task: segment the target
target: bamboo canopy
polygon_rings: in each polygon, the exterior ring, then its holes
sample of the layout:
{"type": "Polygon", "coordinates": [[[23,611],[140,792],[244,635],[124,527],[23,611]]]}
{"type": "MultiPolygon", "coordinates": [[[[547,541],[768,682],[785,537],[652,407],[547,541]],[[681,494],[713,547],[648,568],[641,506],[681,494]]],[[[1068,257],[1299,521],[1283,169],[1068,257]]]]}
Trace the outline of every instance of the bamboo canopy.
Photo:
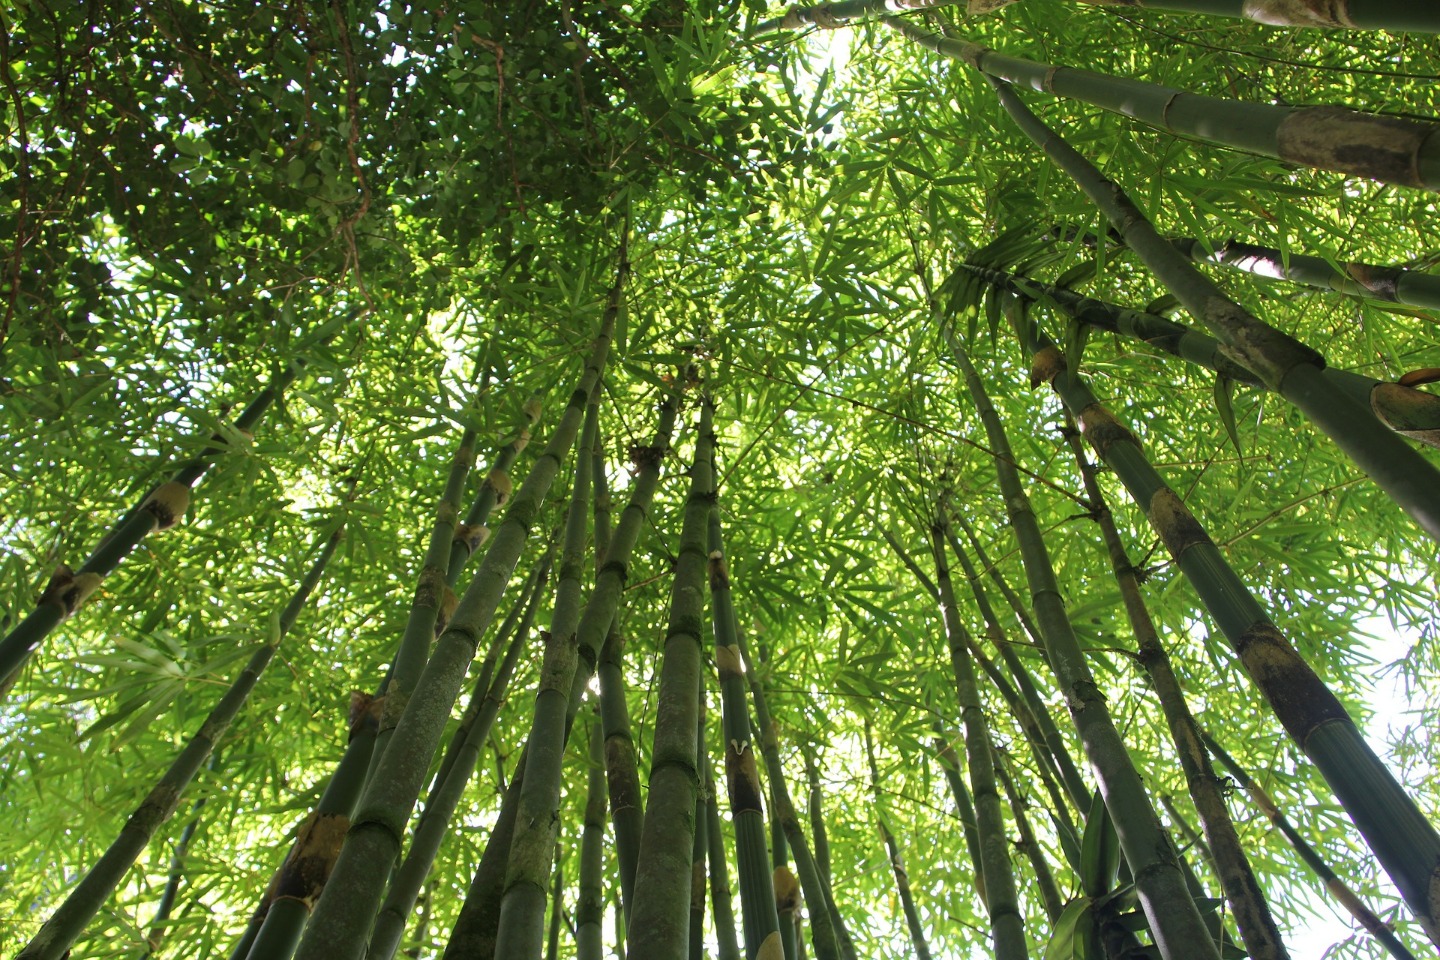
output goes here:
{"type": "Polygon", "coordinates": [[[1045,958],[1197,960],[1422,957],[1440,950],[1440,627],[1440,245],[1440,57],[1433,4],[1389,0],[856,1],[792,7],[755,0],[632,0],[619,4],[72,4],[33,0],[0,11],[0,956],[261,960],[1045,958]]]}

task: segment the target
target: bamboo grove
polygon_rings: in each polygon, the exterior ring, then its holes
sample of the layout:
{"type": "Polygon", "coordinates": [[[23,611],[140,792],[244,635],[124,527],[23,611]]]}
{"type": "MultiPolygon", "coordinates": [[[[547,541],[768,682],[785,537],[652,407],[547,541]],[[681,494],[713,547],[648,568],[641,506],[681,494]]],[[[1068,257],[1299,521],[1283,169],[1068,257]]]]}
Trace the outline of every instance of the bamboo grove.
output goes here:
{"type": "Polygon", "coordinates": [[[0,954],[24,958],[670,958],[674,960],[1406,958],[1440,951],[1440,632],[1435,587],[1440,578],[1440,218],[1440,18],[1425,3],[1193,0],[1108,6],[1060,0],[859,0],[783,11],[756,0],[634,0],[627,4],[511,3],[84,6],[37,0],[0,9],[0,101],[3,105],[0,551],[0,954]]]}

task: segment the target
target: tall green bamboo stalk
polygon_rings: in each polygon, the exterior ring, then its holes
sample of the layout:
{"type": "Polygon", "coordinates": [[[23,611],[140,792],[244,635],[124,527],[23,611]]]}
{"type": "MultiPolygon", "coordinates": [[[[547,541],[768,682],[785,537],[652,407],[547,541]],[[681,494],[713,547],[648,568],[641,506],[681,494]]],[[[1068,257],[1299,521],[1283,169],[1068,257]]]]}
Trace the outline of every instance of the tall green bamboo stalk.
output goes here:
{"type": "Polygon", "coordinates": [[[946,556],[946,508],[942,506],[931,523],[930,538],[943,622],[960,711],[964,725],[967,761],[976,820],[980,857],[994,952],[997,960],[1023,960],[1029,956],[1014,874],[1009,860],[1009,843],[994,772],[996,763],[988,725],[973,668],[970,650],[973,643],[959,615],[946,556]]]}
{"type": "Polygon", "coordinates": [[[500,809],[452,930],[442,960],[493,960],[497,955],[495,950],[501,900],[504,892],[508,859],[527,763],[528,748],[523,750],[512,777],[503,794],[500,809]]]}
{"type": "Polygon", "coordinates": [[[1007,56],[972,42],[930,34],[908,21],[890,15],[882,21],[919,45],[968,64],[995,81],[1016,84],[1097,106],[1172,133],[1291,163],[1404,186],[1440,191],[1440,137],[1432,136],[1440,124],[1365,113],[1334,106],[1299,107],[1252,103],[1193,93],[1153,83],[1007,56]]]}
{"type": "Polygon", "coordinates": [[[512,440],[500,447],[494,455],[486,476],[454,538],[449,562],[446,568],[448,585],[455,588],[461,571],[472,556],[488,539],[490,531],[487,525],[490,515],[497,506],[503,506],[513,488],[509,473],[520,453],[528,446],[532,430],[539,420],[542,412],[541,398],[538,393],[530,396],[522,406],[523,423],[512,440]]]}
{"type": "MultiPolygon", "coordinates": [[[[694,834],[692,844],[691,867],[690,906],[688,960],[705,960],[706,955],[704,929],[707,878],[706,859],[708,848],[708,822],[705,815],[706,799],[703,780],[696,794],[694,834]]],[[[697,763],[703,764],[707,754],[705,732],[706,698],[704,688],[704,672],[701,673],[700,711],[696,734],[697,763]]]]}
{"type": "Polygon", "coordinates": [[[417,899],[450,826],[454,814],[470,780],[494,722],[505,699],[520,655],[526,651],[531,628],[548,576],[551,559],[549,551],[533,573],[492,646],[498,648],[508,638],[504,655],[486,683],[488,671],[482,670],[472,702],[479,704],[467,723],[464,717],[446,755],[449,765],[442,764],[443,777],[433,787],[414,829],[407,854],[392,878],[370,936],[366,960],[390,960],[396,952],[417,899]]]}
{"type": "Polygon", "coordinates": [[[579,891],[576,912],[577,960],[601,960],[603,955],[602,924],[604,912],[604,847],[606,812],[606,791],[602,733],[598,710],[593,710],[588,723],[587,790],[580,858],[579,891]]]}
{"type": "Polygon", "coordinates": [[[559,960],[559,942],[563,916],[562,898],[564,887],[563,873],[560,847],[558,842],[553,852],[553,878],[550,899],[550,916],[545,954],[546,960],[559,960]]]}
{"type": "Polygon", "coordinates": [[[935,750],[935,759],[951,789],[951,793],[956,805],[956,813],[961,825],[967,850],[972,866],[972,881],[977,895],[982,905],[988,911],[980,849],[980,844],[973,804],[964,781],[960,761],[938,719],[932,716],[933,745],[935,750]]]}
{"type": "Polygon", "coordinates": [[[1347,883],[1336,874],[1315,849],[1299,832],[1279,808],[1266,790],[1229,754],[1220,747],[1209,734],[1201,730],[1200,735],[1208,751],[1246,791],[1265,817],[1289,842],[1306,865],[1322,882],[1327,892],[1397,960],[1415,960],[1414,955],[1398,938],[1392,928],[1370,909],[1347,883]]]}
{"type": "Polygon", "coordinates": [[[1076,459],[1086,496],[1092,506],[1136,643],[1139,661],[1148,675],[1159,700],[1221,883],[1247,951],[1253,960],[1288,960],[1289,954],[1227,810],[1214,769],[1210,763],[1182,689],[1141,593],[1139,578],[1122,541],[1092,463],[1087,458],[1078,433],[1067,416],[1066,441],[1076,459]]]}
{"type": "Polygon", "coordinates": [[[823,795],[819,774],[819,764],[815,752],[817,746],[814,741],[808,741],[804,746],[802,752],[806,770],[807,786],[807,815],[810,823],[812,840],[814,844],[814,854],[818,868],[826,884],[832,884],[831,860],[828,833],[823,810],[823,795]]]}
{"type": "Polygon", "coordinates": [[[56,960],[69,954],[72,944],[109,899],[157,830],[172,817],[183,793],[210,756],[241,709],[320,580],[341,539],[343,524],[337,522],[320,546],[314,561],[287,603],[267,641],[258,648],[192,738],[125,823],[117,838],[18,955],[16,960],[56,960]]]}
{"type": "Polygon", "coordinates": [[[437,643],[382,761],[366,788],[340,854],[297,953],[301,960],[359,959],[365,947],[371,920],[380,904],[390,867],[400,850],[405,827],[479,641],[488,627],[556,474],[574,442],[591,395],[605,365],[629,267],[622,240],[619,269],[600,328],[575,391],[546,448],[510,502],[500,528],[490,540],[484,559],[437,643]]]}
{"type": "Polygon", "coordinates": [[[294,360],[251,400],[232,425],[230,437],[216,433],[197,457],[179,466],[170,480],[154,488],[107,532],[78,570],[61,563],[51,575],[33,610],[0,640],[0,694],[9,689],[21,667],[51,632],[78,612],[103,581],[147,535],[177,526],[189,506],[193,487],[220,456],[233,448],[234,439],[250,437],[272,405],[305,368],[304,360],[294,360]]]}
{"type": "MultiPolygon", "coordinates": [[[[168,877],[146,936],[146,948],[141,960],[149,960],[159,950],[164,938],[185,872],[185,865],[190,845],[201,821],[201,817],[208,798],[203,796],[192,802],[189,819],[173,847],[168,877]]],[[[220,754],[213,752],[206,765],[207,770],[214,771],[220,754]]]]}
{"type": "Polygon", "coordinates": [[[1197,518],[1150,464],[1134,434],[1100,404],[1078,373],[1066,370],[1064,357],[1053,345],[1042,347],[1026,336],[1045,356],[1036,365],[1080,424],[1086,438],[1141,508],[1237,653],[1244,668],[1295,743],[1314,762],[1433,941],[1440,945],[1440,899],[1430,891],[1440,889],[1440,835],[1365,741],[1341,703],[1292,646],[1225,559],[1197,518]]]}
{"type": "Polygon", "coordinates": [[[375,746],[371,759],[371,771],[380,762],[429,656],[430,645],[456,603],[447,575],[449,562],[458,538],[460,500],[474,460],[475,430],[467,427],[459,440],[436,512],[404,629],[391,665],[390,675],[382,696],[383,703],[375,746]]]}
{"type": "Polygon", "coordinates": [[[698,722],[704,610],[705,522],[714,502],[712,404],[708,397],[702,399],[691,486],[683,521],[658,687],[649,790],[636,874],[634,900],[627,926],[627,953],[638,958],[681,958],[688,945],[690,857],[692,852],[695,800],[699,779],[694,731],[698,722]]]}
{"type": "Polygon", "coordinates": [[[1183,874],[1095,681],[1069,621],[1040,528],[1021,483],[1008,438],[968,354],[952,335],[949,342],[987,435],[1011,524],[1019,542],[1038,626],[1111,817],[1130,868],[1150,930],[1165,960],[1196,958],[1218,960],[1218,951],[1185,885],[1183,874]]]}
{"type": "Polygon", "coordinates": [[[1004,82],[992,81],[1003,106],[1021,129],[1082,188],[1161,283],[1224,344],[1230,355],[1303,412],[1433,538],[1440,541],[1440,470],[1389,431],[1375,431],[1371,414],[1339,391],[1323,377],[1324,360],[1313,349],[1270,327],[1228,297],[1159,234],[1125,193],[1030,112],[1004,82]]]}
{"type": "Polygon", "coordinates": [[[997,752],[996,775],[1004,791],[1014,819],[1018,836],[1016,844],[1030,861],[1048,920],[1053,925],[1058,922],[1063,911],[1063,901],[1045,853],[1037,839],[1026,812],[1027,802],[1016,786],[1006,768],[1006,763],[1002,755],[997,752]]]}
{"type": "Polygon", "coordinates": [[[737,939],[724,837],[719,814],[719,799],[708,750],[704,758],[708,860],[712,911],[718,946],[718,960],[741,960],[742,956],[737,939]]]}
{"type": "MultiPolygon", "coordinates": [[[[282,863],[244,934],[236,944],[229,960],[246,960],[255,948],[254,960],[286,960],[292,953],[332,868],[350,817],[366,784],[378,732],[383,693],[390,683],[389,669],[375,696],[353,695],[347,745],[314,810],[297,828],[297,840],[282,863]]],[[[499,498],[500,486],[509,489],[508,479],[497,480],[528,442],[528,431],[540,414],[539,400],[532,396],[524,405],[523,415],[526,421],[517,438],[499,450],[485,482],[473,502],[465,522],[456,528],[446,569],[446,588],[453,588],[474,551],[488,533],[484,525],[499,498]]],[[[548,571],[549,553],[543,565],[548,571]]]]}
{"type": "Polygon", "coordinates": [[[875,806],[875,820],[888,856],[914,952],[918,960],[931,960],[932,956],[915,903],[908,876],[898,844],[886,821],[878,767],[875,757],[870,721],[867,715],[864,724],[865,747],[872,796],[875,806]]]}
{"type": "Polygon", "coordinates": [[[574,485],[568,509],[555,604],[545,646],[527,746],[526,779],[521,791],[500,913],[496,950],[501,957],[538,957],[544,942],[547,892],[559,827],[559,809],[570,697],[579,659],[577,629],[581,617],[591,508],[591,448],[598,430],[599,403],[593,393],[576,462],[574,485]]]}
{"type": "Polygon", "coordinates": [[[810,904],[812,941],[818,960],[857,960],[854,945],[835,902],[832,889],[819,872],[794,807],[783,772],[775,726],[760,677],[751,660],[743,637],[736,625],[727,566],[725,562],[718,511],[711,518],[710,543],[712,548],[710,565],[717,643],[717,662],[735,659],[748,684],[761,737],[761,748],[771,780],[771,792],[774,802],[773,818],[779,821],[794,857],[798,877],[806,902],[810,904]]]}

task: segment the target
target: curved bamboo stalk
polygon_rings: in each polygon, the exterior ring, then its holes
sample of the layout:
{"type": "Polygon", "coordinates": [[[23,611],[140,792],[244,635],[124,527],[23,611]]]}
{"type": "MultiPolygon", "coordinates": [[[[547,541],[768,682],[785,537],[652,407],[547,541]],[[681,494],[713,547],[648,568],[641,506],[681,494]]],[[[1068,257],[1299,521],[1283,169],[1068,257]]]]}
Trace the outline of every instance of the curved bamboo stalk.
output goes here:
{"type": "MultiPolygon", "coordinates": [[[[1335,28],[1440,33],[1440,10],[1402,0],[1080,0],[1094,5],[1132,7],[1245,19],[1268,25],[1301,28],[1335,28]]],[[[938,2],[919,0],[849,0],[845,2],[791,7],[783,17],[763,22],[754,29],[760,35],[812,25],[824,29],[834,29],[863,18],[947,5],[961,0],[938,2]]],[[[1017,0],[967,0],[967,14],[988,14],[1017,0]]]]}
{"type": "Polygon", "coordinates": [[[1044,375],[1073,414],[1100,458],[1113,470],[1147,517],[1239,656],[1242,665],[1292,739],[1316,765],[1432,939],[1440,945],[1440,901],[1429,891],[1440,888],[1440,836],[1364,739],[1338,699],[1295,650],[1231,567],[1199,522],[1148,461],[1135,435],[1100,404],[1078,373],[1067,371],[1060,350],[1048,345],[1044,375]]]}
{"type": "Polygon", "coordinates": [[[1192,958],[1219,959],[1217,949],[1185,885],[1183,874],[1090,670],[1069,621],[1040,528],[1019,479],[1010,446],[1001,423],[967,354],[952,334],[950,344],[989,440],[1010,522],[1020,546],[1040,630],[1109,811],[1126,858],[1134,874],[1137,891],[1151,932],[1165,960],[1192,958]]]}
{"type": "Polygon", "coordinates": [[[187,510],[193,488],[220,455],[232,449],[235,438],[249,438],[272,405],[305,368],[303,359],[292,362],[252,399],[232,425],[232,437],[216,434],[196,458],[181,465],[169,481],[156,487],[113,526],[78,569],[62,564],[53,572],[34,609],[0,640],[0,696],[10,688],[27,659],[60,624],[76,614],[105,579],[147,535],[177,526],[187,510]]]}
{"type": "Polygon", "coordinates": [[[970,653],[973,642],[960,619],[945,553],[945,507],[932,520],[930,535],[936,582],[956,693],[964,725],[967,765],[976,819],[981,866],[996,960],[1025,960],[1028,950],[1014,875],[1009,858],[1009,845],[994,772],[996,762],[988,724],[978,690],[970,653]]]}
{"type": "Polygon", "coordinates": [[[1192,93],[1172,87],[1076,68],[1062,67],[1001,54],[973,42],[930,34],[910,22],[890,15],[882,21],[911,40],[938,53],[965,62],[992,79],[1087,103],[1172,133],[1303,166],[1410,187],[1440,191],[1440,137],[1433,136],[1440,124],[1365,113],[1334,106],[1303,107],[1253,103],[1192,93]]]}
{"type": "Polygon", "coordinates": [[[380,903],[391,865],[400,851],[404,829],[481,637],[489,626],[540,509],[565,456],[573,445],[582,419],[606,361],[628,269],[622,240],[619,270],[602,323],[580,379],[547,447],[511,500],[502,525],[490,541],[484,560],[438,641],[388,749],[362,797],[338,859],[296,954],[304,960],[358,960],[364,951],[371,921],[380,903]]]}
{"type": "Polygon", "coordinates": [[[659,681],[649,791],[635,880],[635,900],[627,926],[627,953],[637,957],[681,957],[688,943],[690,854],[692,849],[694,805],[698,782],[694,730],[698,721],[705,565],[705,521],[714,503],[712,405],[708,397],[702,400],[691,486],[683,521],[659,681]]]}
{"type": "Polygon", "coordinates": [[[870,722],[867,715],[864,724],[865,747],[872,796],[875,806],[875,820],[888,856],[914,952],[918,960],[931,960],[932,956],[914,900],[908,876],[899,847],[885,819],[878,767],[876,763],[870,722]]]}
{"type": "Polygon", "coordinates": [[[1137,647],[1138,658],[1147,673],[1161,705],[1192,798],[1198,812],[1216,871],[1247,951],[1254,960],[1288,960],[1289,955],[1267,901],[1254,874],[1220,792],[1219,783],[1197,731],[1195,721],[1140,591],[1139,579],[1124,546],[1092,464],[1087,457],[1072,420],[1067,416],[1066,442],[1075,457],[1085,491],[1103,539],[1137,647]]]}
{"type": "Polygon", "coordinates": [[[591,448],[598,430],[599,405],[593,392],[575,465],[574,484],[568,508],[554,608],[544,650],[527,746],[526,778],[520,794],[515,831],[512,838],[504,892],[501,900],[496,952],[501,957],[529,957],[538,956],[544,943],[548,881],[553,871],[551,859],[558,840],[560,799],[571,687],[576,674],[579,657],[576,632],[582,612],[582,595],[591,508],[591,448]]]}
{"type": "Polygon", "coordinates": [[[1398,938],[1392,928],[1375,914],[1349,885],[1336,874],[1315,849],[1299,832],[1278,807],[1268,793],[1238,762],[1219,746],[1207,732],[1200,730],[1199,734],[1209,752],[1247,792],[1267,819],[1289,842],[1306,865],[1322,882],[1327,892],[1365,929],[1381,943],[1396,960],[1415,960],[1414,956],[1398,938]]]}
{"type": "Polygon", "coordinates": [[[233,722],[320,580],[341,539],[342,524],[337,524],[320,546],[314,561],[285,606],[269,639],[259,647],[191,739],[124,824],[118,836],[20,953],[16,960],[60,960],[107,901],[156,832],[173,815],[184,792],[233,722]]]}
{"type": "Polygon", "coordinates": [[[1389,431],[1375,431],[1371,414],[1336,388],[1323,376],[1324,359],[1309,347],[1267,325],[1230,298],[1162,238],[1125,193],[1029,111],[1006,84],[991,79],[1003,106],[1025,133],[1082,188],[1151,271],[1224,345],[1227,353],[1298,408],[1433,538],[1440,541],[1440,470],[1389,431]]]}

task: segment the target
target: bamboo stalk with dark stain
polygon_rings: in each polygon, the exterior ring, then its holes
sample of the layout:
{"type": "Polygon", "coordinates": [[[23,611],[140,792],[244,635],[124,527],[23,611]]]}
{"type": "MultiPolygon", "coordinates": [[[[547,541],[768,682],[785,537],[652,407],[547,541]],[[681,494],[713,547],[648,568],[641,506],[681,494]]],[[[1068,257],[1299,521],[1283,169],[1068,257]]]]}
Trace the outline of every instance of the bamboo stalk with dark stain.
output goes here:
{"type": "Polygon", "coordinates": [[[931,34],[911,22],[890,15],[882,21],[912,41],[942,55],[968,64],[998,84],[1015,84],[1099,107],[1176,135],[1204,141],[1288,163],[1404,186],[1440,191],[1440,123],[1365,113],[1335,106],[1298,106],[1254,103],[1194,93],[1154,83],[1008,56],[967,40],[931,34]]]}
{"type": "Polygon", "coordinates": [[[1145,511],[1150,522],[1240,658],[1241,664],[1294,742],[1314,762],[1433,941],[1440,942],[1440,835],[1366,742],[1341,703],[1294,648],[1232,568],[1199,521],[1152,466],[1134,434],[1099,403],[1078,372],[1069,371],[1059,349],[1028,337],[1037,357],[1034,376],[1048,380],[1079,423],[1086,439],[1145,511]]]}
{"type": "Polygon", "coordinates": [[[485,557],[436,645],[388,748],[362,797],[337,862],[297,953],[301,960],[357,960],[363,954],[372,919],[382,899],[390,865],[400,851],[405,828],[477,646],[488,627],[562,462],[573,445],[591,395],[605,365],[628,271],[622,240],[620,264],[603,320],[572,397],[543,452],[508,505],[504,521],[489,542],[485,557]]]}
{"type": "Polygon", "coordinates": [[[875,820],[888,856],[915,956],[920,960],[931,960],[932,956],[915,903],[908,876],[898,844],[886,821],[878,767],[876,760],[870,722],[868,716],[864,719],[864,731],[866,755],[872,798],[875,805],[875,820]]]}
{"type": "Polygon", "coordinates": [[[319,582],[340,541],[344,524],[337,521],[317,550],[316,556],[281,613],[269,638],[255,652],[193,736],[127,820],[116,839],[17,956],[17,960],[57,960],[69,954],[72,945],[112,895],[159,828],[169,820],[178,806],[182,795],[230,727],[319,582]]]}
{"type": "Polygon", "coordinates": [[[1147,673],[1161,705],[1192,798],[1196,806],[1219,879],[1247,951],[1254,960],[1288,960],[1289,955],[1267,901],[1254,874],[1220,792],[1219,783],[1197,731],[1194,719],[1141,593],[1138,575],[1124,546],[1092,463],[1087,458],[1077,430],[1067,415],[1066,442],[1075,457],[1084,489],[1103,539],[1137,647],[1138,660],[1147,673]]]}
{"type": "Polygon", "coordinates": [[[511,846],[497,934],[496,953],[503,957],[533,957],[539,954],[544,943],[548,880],[553,872],[551,858],[558,840],[560,799],[571,693],[579,660],[578,626],[581,616],[591,509],[591,448],[598,431],[598,392],[592,396],[576,460],[574,484],[569,502],[554,607],[545,645],[527,745],[527,764],[511,846]]]}
{"type": "Polygon", "coordinates": [[[636,873],[635,898],[627,925],[627,952],[634,957],[677,958],[684,956],[688,942],[690,858],[693,838],[695,801],[699,779],[694,731],[698,722],[704,612],[705,544],[706,520],[714,505],[712,405],[708,397],[702,399],[690,491],[684,513],[659,677],[649,790],[636,873]]]}
{"type": "Polygon", "coordinates": [[[1227,752],[1203,729],[1198,732],[1208,751],[1247,793],[1266,818],[1288,841],[1305,864],[1321,881],[1328,893],[1397,960],[1415,960],[1414,954],[1401,942],[1392,928],[1368,907],[1360,897],[1329,865],[1288,819],[1265,789],[1227,752]]]}
{"type": "Polygon", "coordinates": [[[931,522],[930,541],[943,623],[956,694],[964,727],[967,767],[970,778],[970,795],[974,805],[980,857],[993,949],[997,960],[1025,960],[1029,954],[1015,879],[1009,857],[1009,844],[994,770],[996,762],[988,723],[978,689],[970,651],[973,642],[958,613],[946,552],[946,518],[943,506],[931,522]]]}
{"type": "Polygon", "coordinates": [[[1150,930],[1165,960],[1196,958],[1218,960],[1219,953],[1185,885],[1183,874],[1097,685],[1094,680],[1064,608],[1057,579],[1035,515],[1021,484],[1009,440],[968,354],[952,335],[949,343],[989,441],[1009,519],[1019,544],[1041,635],[1113,822],[1126,860],[1134,874],[1136,888],[1150,930]]]}

